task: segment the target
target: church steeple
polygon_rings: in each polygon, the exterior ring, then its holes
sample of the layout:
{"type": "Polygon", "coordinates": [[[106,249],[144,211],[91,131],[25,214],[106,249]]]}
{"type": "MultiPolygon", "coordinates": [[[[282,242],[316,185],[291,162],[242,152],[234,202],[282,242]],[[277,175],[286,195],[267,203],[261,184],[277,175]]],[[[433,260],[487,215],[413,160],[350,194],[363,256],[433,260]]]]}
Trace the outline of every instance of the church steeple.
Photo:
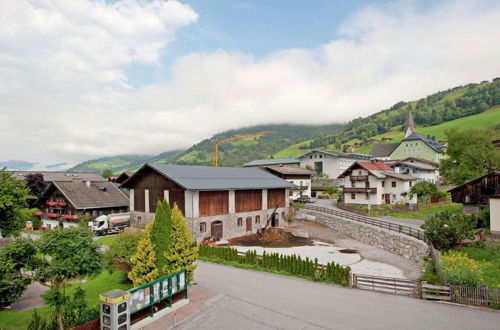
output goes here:
{"type": "Polygon", "coordinates": [[[405,134],[405,138],[415,132],[415,125],[414,120],[412,115],[411,110],[408,110],[408,118],[407,118],[405,134]]]}

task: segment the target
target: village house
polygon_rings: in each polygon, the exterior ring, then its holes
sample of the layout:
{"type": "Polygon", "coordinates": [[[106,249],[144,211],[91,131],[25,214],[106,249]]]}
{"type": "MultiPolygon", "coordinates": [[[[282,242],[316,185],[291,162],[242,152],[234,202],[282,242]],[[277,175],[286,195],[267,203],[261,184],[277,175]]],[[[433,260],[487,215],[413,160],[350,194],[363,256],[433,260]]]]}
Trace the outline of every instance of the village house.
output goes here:
{"type": "MultiPolygon", "coordinates": [[[[326,174],[331,179],[343,179],[338,176],[354,163],[353,162],[372,159],[370,155],[351,153],[346,153],[316,149],[304,154],[298,158],[300,161],[300,167],[313,169],[317,175],[326,174]]],[[[341,180],[336,180],[333,185],[336,186],[343,184],[341,180]]]]}
{"type": "Polygon", "coordinates": [[[110,182],[102,181],[93,182],[91,181],[55,181],[50,183],[40,198],[35,202],[35,206],[42,211],[35,214],[42,218],[43,226],[49,228],[55,228],[59,226],[66,227],[76,226],[79,220],[77,216],[81,213],[85,213],[92,219],[101,215],[127,212],[129,204],[129,199],[116,185],[110,182]]]}
{"type": "Polygon", "coordinates": [[[257,231],[258,227],[264,226],[269,218],[272,226],[286,226],[289,202],[289,190],[295,186],[291,183],[258,168],[235,168],[203,166],[146,164],[121,185],[130,190],[130,208],[133,227],[142,227],[153,220],[158,201],[166,200],[172,205],[177,204],[184,216],[194,238],[199,241],[208,236],[213,236],[221,238],[230,238],[240,236],[257,231]]]}
{"type": "Polygon", "coordinates": [[[396,173],[411,175],[419,180],[426,181],[437,184],[439,181],[439,172],[437,166],[420,162],[391,161],[384,162],[391,167],[396,173]]]}
{"type": "Polygon", "coordinates": [[[300,167],[300,160],[296,158],[273,158],[271,159],[260,159],[251,161],[244,164],[243,167],[256,167],[277,166],[298,167],[300,167]]]}
{"type": "Polygon", "coordinates": [[[464,211],[470,213],[479,213],[484,206],[488,204],[490,197],[500,194],[500,172],[495,171],[480,177],[448,190],[450,193],[452,202],[464,204],[464,211]]]}
{"type": "Polygon", "coordinates": [[[343,188],[343,199],[346,204],[380,205],[385,204],[408,203],[413,204],[417,202],[415,195],[411,200],[407,194],[413,185],[418,179],[412,176],[405,174],[397,173],[390,167],[383,162],[373,161],[358,161],[353,164],[339,176],[345,179],[346,184],[343,188]]]}
{"type": "Polygon", "coordinates": [[[289,193],[289,198],[293,200],[302,197],[311,197],[311,177],[315,172],[304,168],[291,167],[283,166],[266,166],[266,168],[270,173],[279,177],[295,185],[294,187],[290,188],[289,193]]]}

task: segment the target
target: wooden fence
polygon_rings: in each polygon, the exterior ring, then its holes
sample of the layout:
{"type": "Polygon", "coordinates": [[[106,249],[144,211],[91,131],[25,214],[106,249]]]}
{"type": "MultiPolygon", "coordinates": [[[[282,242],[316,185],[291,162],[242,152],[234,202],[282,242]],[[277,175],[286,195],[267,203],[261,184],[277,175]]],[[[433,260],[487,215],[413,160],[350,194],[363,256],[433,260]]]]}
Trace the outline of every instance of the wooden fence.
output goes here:
{"type": "Polygon", "coordinates": [[[442,270],[440,262],[440,252],[436,249],[434,247],[432,243],[429,243],[430,253],[431,258],[435,267],[436,272],[442,284],[448,284],[448,282],[442,270]]]}
{"type": "Polygon", "coordinates": [[[360,289],[374,291],[390,293],[399,295],[418,296],[418,287],[417,282],[405,279],[367,275],[352,273],[352,283],[353,287],[360,289]]]}
{"type": "Polygon", "coordinates": [[[73,328],[73,330],[99,330],[100,328],[100,319],[96,319],[96,320],[91,321],[73,328]]]}
{"type": "Polygon", "coordinates": [[[419,297],[423,299],[434,300],[447,301],[451,301],[450,288],[449,286],[441,286],[428,284],[425,282],[421,282],[419,285],[419,297]]]}
{"type": "Polygon", "coordinates": [[[485,286],[475,287],[464,286],[460,286],[450,285],[450,291],[451,301],[458,303],[471,305],[484,306],[489,306],[499,308],[500,306],[500,289],[496,288],[490,288],[485,286]]]}
{"type": "Polygon", "coordinates": [[[334,209],[328,208],[309,205],[305,205],[304,209],[307,209],[320,212],[325,213],[355,221],[364,223],[389,230],[397,232],[425,241],[425,236],[424,231],[408,226],[393,223],[348,212],[340,211],[334,209]]]}

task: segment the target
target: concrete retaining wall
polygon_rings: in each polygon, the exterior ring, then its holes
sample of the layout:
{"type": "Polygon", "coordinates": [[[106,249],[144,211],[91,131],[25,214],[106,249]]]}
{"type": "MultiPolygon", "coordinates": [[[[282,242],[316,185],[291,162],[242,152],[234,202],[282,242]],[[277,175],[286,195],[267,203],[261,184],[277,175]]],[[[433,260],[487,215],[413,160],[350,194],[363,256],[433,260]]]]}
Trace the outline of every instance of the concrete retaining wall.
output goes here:
{"type": "Polygon", "coordinates": [[[312,217],[314,217],[314,221],[321,223],[351,237],[356,240],[401,256],[414,261],[421,262],[423,257],[428,255],[429,249],[428,245],[424,242],[410,236],[359,222],[354,221],[312,210],[303,209],[298,213],[298,218],[313,220],[312,217]]]}

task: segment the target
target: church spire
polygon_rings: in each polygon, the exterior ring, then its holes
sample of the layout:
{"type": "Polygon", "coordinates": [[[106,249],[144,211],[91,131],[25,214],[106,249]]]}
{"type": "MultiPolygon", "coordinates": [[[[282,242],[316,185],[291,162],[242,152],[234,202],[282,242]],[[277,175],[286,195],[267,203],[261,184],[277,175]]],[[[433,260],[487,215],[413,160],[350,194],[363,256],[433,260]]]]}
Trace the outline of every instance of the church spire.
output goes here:
{"type": "Polygon", "coordinates": [[[415,125],[414,120],[412,115],[411,110],[408,110],[408,118],[407,118],[405,134],[405,138],[415,132],[415,125]]]}

